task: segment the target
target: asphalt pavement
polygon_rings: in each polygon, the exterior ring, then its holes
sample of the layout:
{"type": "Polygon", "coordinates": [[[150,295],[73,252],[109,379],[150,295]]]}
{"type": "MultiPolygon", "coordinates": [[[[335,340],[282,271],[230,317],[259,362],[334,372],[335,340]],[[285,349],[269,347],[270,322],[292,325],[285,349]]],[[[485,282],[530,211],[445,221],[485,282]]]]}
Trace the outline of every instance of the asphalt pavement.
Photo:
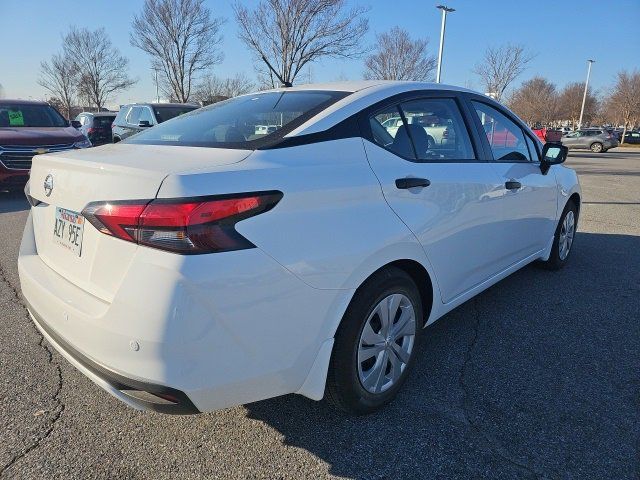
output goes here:
{"type": "Polygon", "coordinates": [[[573,151],[567,164],[578,170],[583,189],[583,206],[570,264],[560,272],[550,272],[529,265],[428,327],[416,367],[398,399],[382,412],[366,417],[348,417],[319,402],[292,395],[198,416],[176,417],[135,411],[106,394],[53,351],[33,327],[20,300],[16,258],[28,206],[21,195],[0,194],[0,477],[10,479],[70,478],[87,479],[296,478],[578,478],[640,478],[640,149],[618,149],[600,155],[573,151]]]}

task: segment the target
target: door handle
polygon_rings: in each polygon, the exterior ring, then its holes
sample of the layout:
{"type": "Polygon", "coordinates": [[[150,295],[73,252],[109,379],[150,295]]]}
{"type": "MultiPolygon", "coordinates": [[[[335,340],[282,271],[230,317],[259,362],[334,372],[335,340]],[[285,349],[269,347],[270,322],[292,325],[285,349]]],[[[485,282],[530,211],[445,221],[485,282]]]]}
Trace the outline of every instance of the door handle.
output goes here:
{"type": "Polygon", "coordinates": [[[516,181],[508,181],[506,182],[505,183],[505,188],[508,190],[517,190],[521,188],[522,186],[520,182],[516,181]]]}
{"type": "Polygon", "coordinates": [[[405,178],[395,179],[395,184],[398,189],[408,189],[418,187],[427,187],[430,185],[430,181],[428,179],[411,177],[407,177],[405,178]]]}

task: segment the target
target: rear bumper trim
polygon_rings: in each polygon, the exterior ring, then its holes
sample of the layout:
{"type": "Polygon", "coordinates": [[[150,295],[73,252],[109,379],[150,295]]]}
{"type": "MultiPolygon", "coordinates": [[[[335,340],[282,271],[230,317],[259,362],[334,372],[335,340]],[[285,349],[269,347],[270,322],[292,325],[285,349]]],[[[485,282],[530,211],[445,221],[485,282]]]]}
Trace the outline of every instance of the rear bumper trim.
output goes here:
{"type": "Polygon", "coordinates": [[[53,345],[64,355],[69,357],[79,364],[79,366],[88,371],[90,377],[95,376],[101,381],[96,383],[118,398],[136,408],[168,414],[183,415],[201,413],[184,392],[170,387],[139,381],[122,376],[88,358],[79,352],[52,329],[36,312],[29,303],[25,301],[32,319],[38,328],[53,345]]]}

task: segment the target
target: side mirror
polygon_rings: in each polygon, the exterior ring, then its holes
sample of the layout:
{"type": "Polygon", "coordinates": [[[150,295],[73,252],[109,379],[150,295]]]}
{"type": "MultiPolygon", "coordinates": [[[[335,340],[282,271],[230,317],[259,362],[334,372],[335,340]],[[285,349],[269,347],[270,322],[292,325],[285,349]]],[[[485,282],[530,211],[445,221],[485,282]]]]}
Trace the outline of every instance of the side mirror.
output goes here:
{"type": "Polygon", "coordinates": [[[546,143],[543,147],[541,158],[541,170],[543,174],[546,174],[551,166],[560,164],[566,161],[568,153],[568,147],[562,145],[557,143],[546,143]]]}
{"type": "Polygon", "coordinates": [[[81,127],[81,123],[80,122],[76,120],[72,120],[70,123],[73,128],[79,129],[81,127]]]}
{"type": "Polygon", "coordinates": [[[141,120],[138,125],[140,128],[144,128],[151,127],[151,125],[149,121],[145,120],[141,120]]]}

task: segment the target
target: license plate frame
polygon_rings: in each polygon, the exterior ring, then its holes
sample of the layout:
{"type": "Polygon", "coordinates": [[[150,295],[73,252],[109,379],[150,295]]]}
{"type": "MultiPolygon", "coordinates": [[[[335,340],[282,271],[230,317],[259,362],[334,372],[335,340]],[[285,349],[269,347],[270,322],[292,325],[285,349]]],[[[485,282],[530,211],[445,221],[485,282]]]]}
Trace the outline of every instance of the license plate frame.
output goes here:
{"type": "Polygon", "coordinates": [[[85,220],[81,213],[70,210],[60,207],[55,207],[55,212],[53,234],[53,239],[56,244],[77,256],[80,257],[82,253],[82,246],[85,220]]]}

